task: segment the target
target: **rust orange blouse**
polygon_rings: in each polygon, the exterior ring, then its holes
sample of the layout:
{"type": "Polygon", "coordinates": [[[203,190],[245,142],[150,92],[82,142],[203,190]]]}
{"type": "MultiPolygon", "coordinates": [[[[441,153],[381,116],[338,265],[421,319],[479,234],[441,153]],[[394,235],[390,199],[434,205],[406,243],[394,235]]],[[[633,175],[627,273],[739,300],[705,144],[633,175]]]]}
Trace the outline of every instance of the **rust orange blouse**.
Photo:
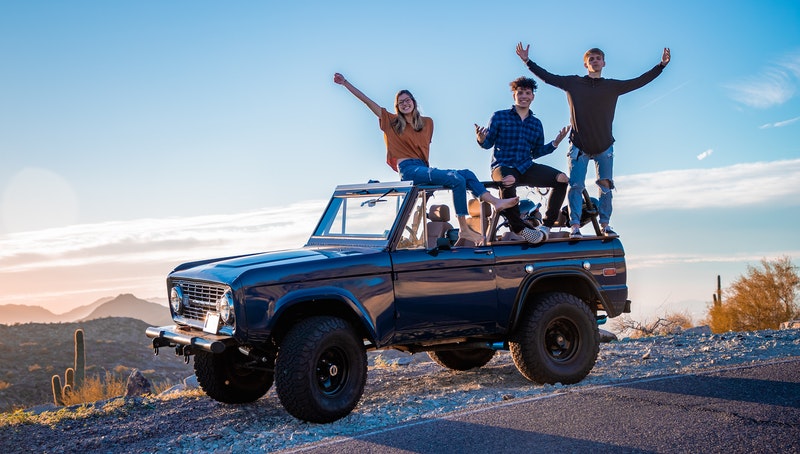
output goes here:
{"type": "Polygon", "coordinates": [[[383,132],[387,150],[387,164],[397,172],[397,160],[409,158],[423,160],[428,166],[429,162],[429,153],[433,132],[433,120],[429,117],[422,117],[423,123],[423,128],[419,131],[415,131],[411,125],[407,125],[402,134],[397,134],[392,127],[392,122],[398,115],[390,113],[384,108],[382,108],[379,122],[380,128],[383,132]]]}

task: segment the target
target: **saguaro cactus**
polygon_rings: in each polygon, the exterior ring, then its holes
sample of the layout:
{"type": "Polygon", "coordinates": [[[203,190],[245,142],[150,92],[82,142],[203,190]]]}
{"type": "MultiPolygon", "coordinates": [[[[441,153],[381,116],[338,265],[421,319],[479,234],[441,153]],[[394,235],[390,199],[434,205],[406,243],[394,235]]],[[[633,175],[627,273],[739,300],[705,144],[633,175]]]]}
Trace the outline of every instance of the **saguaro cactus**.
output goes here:
{"type": "Polygon", "coordinates": [[[65,406],[65,399],[71,393],[80,389],[83,384],[85,377],[85,356],[84,333],[82,329],[77,329],[74,334],[74,367],[66,369],[63,388],[60,377],[57,374],[52,377],[51,382],[54,400],[54,404],[58,406],[65,406]]]}
{"type": "Polygon", "coordinates": [[[51,380],[54,403],[57,406],[64,406],[63,392],[59,375],[53,375],[51,380]]]}
{"type": "Polygon", "coordinates": [[[77,329],[74,334],[74,384],[73,389],[77,389],[83,386],[85,376],[85,357],[84,334],[83,329],[77,329]]]}

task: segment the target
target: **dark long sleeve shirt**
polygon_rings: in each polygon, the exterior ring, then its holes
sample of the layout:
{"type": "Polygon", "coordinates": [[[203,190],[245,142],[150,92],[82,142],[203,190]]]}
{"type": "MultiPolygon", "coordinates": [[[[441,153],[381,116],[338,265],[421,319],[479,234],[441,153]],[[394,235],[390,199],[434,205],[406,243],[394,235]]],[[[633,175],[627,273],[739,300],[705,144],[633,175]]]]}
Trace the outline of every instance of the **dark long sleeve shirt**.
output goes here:
{"type": "Polygon", "coordinates": [[[570,141],[576,146],[589,155],[594,155],[604,152],[614,143],[612,128],[616,105],[619,96],[642,87],[656,78],[664,70],[660,63],[637,78],[626,80],[609,79],[575,75],[567,76],[554,75],[546,71],[531,60],[526,65],[535,75],[547,84],[560,88],[566,92],[570,109],[571,123],[570,141]]]}
{"type": "Polygon", "coordinates": [[[533,165],[533,160],[551,153],[555,150],[552,143],[544,144],[544,135],[541,121],[530,112],[523,121],[513,106],[509,109],[495,112],[490,120],[487,133],[483,142],[478,144],[486,150],[494,147],[492,159],[491,168],[500,166],[516,168],[520,173],[524,173],[533,165]]]}

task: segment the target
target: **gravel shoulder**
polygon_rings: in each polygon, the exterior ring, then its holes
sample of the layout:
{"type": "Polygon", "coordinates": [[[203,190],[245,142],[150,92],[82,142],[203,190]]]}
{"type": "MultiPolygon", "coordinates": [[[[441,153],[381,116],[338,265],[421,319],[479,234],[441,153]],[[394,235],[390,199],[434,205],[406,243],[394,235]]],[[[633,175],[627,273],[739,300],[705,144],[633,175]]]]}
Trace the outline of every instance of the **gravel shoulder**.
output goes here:
{"type": "Polygon", "coordinates": [[[335,437],[345,437],[390,426],[525,397],[567,392],[584,387],[610,384],[638,378],[691,373],[725,367],[800,357],[800,328],[704,336],[687,334],[615,341],[601,345],[597,364],[585,381],[574,385],[537,385],[526,380],[518,373],[508,352],[498,352],[489,364],[477,370],[457,372],[444,369],[431,361],[426,354],[409,355],[394,351],[371,352],[368,381],[361,401],[352,414],[331,424],[312,424],[293,419],[281,406],[273,389],[263,398],[252,404],[228,405],[214,401],[195,388],[188,387],[156,396],[111,400],[66,408],[48,406],[2,414],[0,418],[0,445],[8,452],[87,452],[128,453],[171,452],[218,453],[269,452],[294,449],[335,437]]]}

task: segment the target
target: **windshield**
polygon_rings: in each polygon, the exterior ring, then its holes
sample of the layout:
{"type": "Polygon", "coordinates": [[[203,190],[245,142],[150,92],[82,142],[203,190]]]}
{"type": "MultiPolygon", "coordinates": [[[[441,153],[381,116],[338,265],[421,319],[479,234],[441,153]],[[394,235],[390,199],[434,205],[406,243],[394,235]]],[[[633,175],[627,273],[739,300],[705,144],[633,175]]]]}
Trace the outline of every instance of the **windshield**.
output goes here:
{"type": "Polygon", "coordinates": [[[391,231],[407,193],[390,189],[377,193],[371,192],[348,193],[336,194],[331,201],[322,219],[314,232],[313,237],[376,240],[388,240],[391,231]]]}

